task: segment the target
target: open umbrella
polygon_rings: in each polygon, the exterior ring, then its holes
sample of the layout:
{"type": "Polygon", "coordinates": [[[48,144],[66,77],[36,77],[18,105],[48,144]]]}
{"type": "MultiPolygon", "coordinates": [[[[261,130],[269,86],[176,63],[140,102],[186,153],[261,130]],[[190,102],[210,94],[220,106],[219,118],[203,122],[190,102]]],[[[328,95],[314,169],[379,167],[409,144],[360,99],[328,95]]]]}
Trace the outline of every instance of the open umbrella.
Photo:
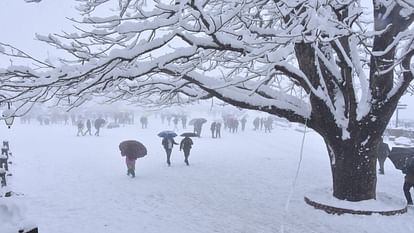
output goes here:
{"type": "Polygon", "coordinates": [[[94,124],[95,128],[99,128],[103,126],[106,122],[104,119],[100,118],[99,118],[97,119],[96,119],[94,124]]]}
{"type": "Polygon", "coordinates": [[[177,135],[174,131],[166,130],[164,131],[163,131],[159,133],[158,134],[159,137],[162,137],[166,138],[164,137],[171,138],[176,137],[177,135]]]}
{"type": "Polygon", "coordinates": [[[128,141],[124,141],[119,144],[119,148],[121,151],[121,155],[129,157],[139,158],[143,157],[147,154],[147,150],[145,146],[141,143],[135,140],[126,140],[128,141]]]}
{"type": "Polygon", "coordinates": [[[410,165],[414,165],[414,147],[393,147],[388,157],[389,157],[393,164],[394,164],[395,168],[404,171],[406,171],[410,165]]]}
{"type": "Polygon", "coordinates": [[[208,121],[204,118],[195,118],[189,121],[189,125],[199,124],[203,124],[207,122],[208,121]]]}
{"type": "Polygon", "coordinates": [[[179,136],[186,137],[197,137],[199,136],[195,133],[191,132],[187,132],[183,133],[179,136]]]}

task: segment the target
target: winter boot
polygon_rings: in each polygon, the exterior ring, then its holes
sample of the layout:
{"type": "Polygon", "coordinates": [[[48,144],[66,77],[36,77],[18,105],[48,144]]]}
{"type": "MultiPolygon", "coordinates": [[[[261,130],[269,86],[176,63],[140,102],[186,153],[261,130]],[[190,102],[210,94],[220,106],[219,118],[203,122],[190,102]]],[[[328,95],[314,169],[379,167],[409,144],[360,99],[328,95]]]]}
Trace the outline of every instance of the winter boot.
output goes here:
{"type": "Polygon", "coordinates": [[[135,170],[133,169],[132,168],[130,172],[133,179],[134,177],[135,179],[135,170]]]}

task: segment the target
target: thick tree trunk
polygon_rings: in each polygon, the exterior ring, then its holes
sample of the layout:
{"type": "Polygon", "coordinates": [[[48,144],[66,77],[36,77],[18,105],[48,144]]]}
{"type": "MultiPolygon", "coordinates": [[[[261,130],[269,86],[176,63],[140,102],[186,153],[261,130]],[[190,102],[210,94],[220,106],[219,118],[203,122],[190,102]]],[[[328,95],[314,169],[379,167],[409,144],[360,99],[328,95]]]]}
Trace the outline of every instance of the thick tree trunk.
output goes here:
{"type": "Polygon", "coordinates": [[[330,156],[333,181],[333,196],[341,200],[356,201],[368,200],[376,198],[376,184],[377,180],[376,173],[376,149],[377,145],[367,146],[369,143],[355,142],[347,140],[328,144],[328,151],[330,156]]]}

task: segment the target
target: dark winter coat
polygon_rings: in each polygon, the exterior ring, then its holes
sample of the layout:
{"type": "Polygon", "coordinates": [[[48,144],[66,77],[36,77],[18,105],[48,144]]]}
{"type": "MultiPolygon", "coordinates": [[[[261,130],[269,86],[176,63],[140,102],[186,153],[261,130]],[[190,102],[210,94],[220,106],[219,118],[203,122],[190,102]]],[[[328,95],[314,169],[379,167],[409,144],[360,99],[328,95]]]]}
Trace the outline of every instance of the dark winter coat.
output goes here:
{"type": "Polygon", "coordinates": [[[180,150],[183,150],[188,151],[192,148],[193,142],[191,138],[187,137],[185,137],[180,143],[180,150]]]}
{"type": "Polygon", "coordinates": [[[210,130],[212,131],[216,130],[216,122],[213,122],[211,125],[210,130]]]}
{"type": "Polygon", "coordinates": [[[179,144],[175,142],[173,138],[169,138],[165,137],[164,139],[163,137],[162,144],[165,150],[169,149],[173,149],[172,148],[174,144],[177,145],[179,144]],[[168,148],[169,140],[171,140],[171,148],[168,148]]]}
{"type": "Polygon", "coordinates": [[[390,152],[390,149],[387,143],[381,142],[380,143],[378,147],[377,154],[379,160],[381,161],[385,161],[385,160],[388,156],[390,152]]]}
{"type": "Polygon", "coordinates": [[[405,176],[405,182],[407,183],[414,184],[414,171],[409,170],[405,176]]]}

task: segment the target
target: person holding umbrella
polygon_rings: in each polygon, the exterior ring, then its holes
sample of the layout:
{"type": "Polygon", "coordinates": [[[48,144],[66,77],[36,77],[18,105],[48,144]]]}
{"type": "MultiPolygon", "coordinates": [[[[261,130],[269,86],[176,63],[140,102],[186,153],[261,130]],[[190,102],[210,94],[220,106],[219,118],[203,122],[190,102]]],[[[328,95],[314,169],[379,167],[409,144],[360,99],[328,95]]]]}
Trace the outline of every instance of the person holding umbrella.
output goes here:
{"type": "Polygon", "coordinates": [[[183,150],[185,159],[184,162],[185,162],[188,167],[189,165],[188,158],[190,154],[190,151],[192,147],[193,143],[192,139],[189,137],[194,137],[198,135],[194,133],[184,133],[180,135],[184,137],[184,138],[180,143],[180,151],[183,150]]]}
{"type": "Polygon", "coordinates": [[[99,136],[100,130],[100,128],[104,125],[106,121],[104,119],[100,118],[99,118],[95,120],[94,125],[96,130],[95,135],[95,136],[99,136]]]}
{"type": "Polygon", "coordinates": [[[162,144],[166,152],[167,158],[167,162],[168,166],[171,166],[171,162],[170,159],[172,151],[173,145],[177,145],[179,144],[175,142],[173,138],[178,135],[175,132],[171,131],[162,131],[157,135],[163,138],[162,140],[162,144]]]}
{"type": "Polygon", "coordinates": [[[131,175],[132,178],[136,177],[135,176],[135,165],[137,158],[139,158],[144,157],[147,153],[145,146],[141,143],[137,141],[133,140],[126,140],[128,141],[124,141],[119,144],[119,148],[121,152],[121,156],[126,156],[127,175],[131,175]]]}

